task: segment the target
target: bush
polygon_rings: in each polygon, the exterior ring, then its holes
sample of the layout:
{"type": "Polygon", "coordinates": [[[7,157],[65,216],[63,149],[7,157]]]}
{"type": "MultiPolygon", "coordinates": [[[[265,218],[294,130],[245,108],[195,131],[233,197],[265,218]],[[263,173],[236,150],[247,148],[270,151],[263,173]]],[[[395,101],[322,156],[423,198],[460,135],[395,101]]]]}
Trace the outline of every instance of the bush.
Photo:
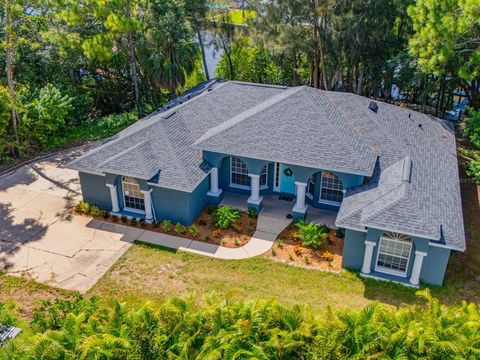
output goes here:
{"type": "Polygon", "coordinates": [[[177,223],[175,226],[175,233],[180,234],[185,234],[186,232],[186,227],[180,223],[177,223]]]}
{"type": "Polygon", "coordinates": [[[75,208],[76,212],[84,214],[89,214],[90,212],[90,205],[85,201],[80,201],[76,206],[75,208]]]}
{"type": "Polygon", "coordinates": [[[145,219],[143,218],[141,218],[139,222],[142,228],[146,227],[147,224],[145,219]]]}
{"type": "Polygon", "coordinates": [[[101,213],[103,218],[105,219],[109,219],[111,215],[109,211],[107,210],[103,210],[101,213]]]}
{"type": "Polygon", "coordinates": [[[162,230],[166,232],[170,232],[172,228],[172,224],[170,220],[163,220],[162,223],[161,228],[162,226],[162,230]]]}
{"type": "Polygon", "coordinates": [[[334,260],[334,256],[331,252],[327,251],[326,251],[322,253],[321,258],[328,262],[332,262],[334,260]]]}
{"type": "Polygon", "coordinates": [[[225,206],[218,207],[213,216],[214,217],[215,225],[216,226],[222,229],[226,229],[237,223],[235,222],[239,219],[240,215],[239,210],[233,208],[229,205],[223,205],[225,206]]]}
{"type": "Polygon", "coordinates": [[[194,237],[198,237],[199,233],[199,231],[196,225],[194,224],[190,226],[188,230],[190,235],[194,237]]]}
{"type": "Polygon", "coordinates": [[[122,215],[120,219],[122,223],[126,223],[128,220],[127,216],[123,215],[122,215]]]}
{"type": "Polygon", "coordinates": [[[479,157],[472,160],[468,163],[467,174],[469,176],[473,178],[473,179],[476,183],[480,183],[480,155],[479,157]]]}
{"type": "Polygon", "coordinates": [[[118,222],[119,218],[117,215],[111,215],[111,217],[110,217],[113,223],[114,221],[115,223],[118,222]]]}
{"type": "Polygon", "coordinates": [[[257,210],[254,208],[249,208],[247,212],[248,217],[251,218],[256,218],[258,215],[257,210]]]}
{"type": "Polygon", "coordinates": [[[89,213],[90,215],[94,217],[98,217],[98,216],[102,215],[102,212],[97,206],[93,205],[94,206],[90,206],[89,213]]]}
{"type": "Polygon", "coordinates": [[[130,220],[130,225],[135,226],[137,226],[138,222],[136,218],[132,217],[130,220]]]}
{"type": "Polygon", "coordinates": [[[321,225],[312,223],[306,223],[303,221],[299,221],[296,225],[299,231],[298,236],[302,241],[302,246],[311,248],[316,249],[326,243],[327,239],[327,233],[328,229],[325,225],[321,225]]]}

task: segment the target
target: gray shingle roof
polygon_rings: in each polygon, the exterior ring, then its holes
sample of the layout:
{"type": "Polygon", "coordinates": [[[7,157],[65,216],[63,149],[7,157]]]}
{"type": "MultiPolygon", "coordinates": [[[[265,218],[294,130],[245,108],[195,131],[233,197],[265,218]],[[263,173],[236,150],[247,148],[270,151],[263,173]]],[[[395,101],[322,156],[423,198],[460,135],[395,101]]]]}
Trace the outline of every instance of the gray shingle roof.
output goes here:
{"type": "Polygon", "coordinates": [[[160,186],[191,192],[207,175],[210,167],[201,159],[201,149],[307,166],[361,174],[371,176],[368,183],[347,191],[337,219],[337,225],[360,230],[366,227],[373,227],[426,237],[455,250],[465,250],[465,243],[454,133],[440,120],[380,102],[377,114],[368,109],[369,99],[352,94],[323,91],[306,87],[290,88],[234,82],[212,81],[204,83],[157,112],[139,121],[110,139],[103,145],[72,162],[71,167],[80,171],[116,173],[154,181],[160,186]]]}

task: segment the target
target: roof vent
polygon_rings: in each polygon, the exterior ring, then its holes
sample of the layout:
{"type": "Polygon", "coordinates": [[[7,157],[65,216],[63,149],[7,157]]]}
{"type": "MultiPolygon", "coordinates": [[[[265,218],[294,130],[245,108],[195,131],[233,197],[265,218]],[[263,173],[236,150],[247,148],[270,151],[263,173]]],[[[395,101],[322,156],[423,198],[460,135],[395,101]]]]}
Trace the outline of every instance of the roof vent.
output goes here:
{"type": "Polygon", "coordinates": [[[422,130],[424,130],[423,126],[420,122],[418,125],[418,127],[422,130]]]}
{"type": "Polygon", "coordinates": [[[376,113],[378,112],[378,108],[379,108],[376,102],[375,101],[371,101],[369,104],[368,108],[374,112],[376,113]]]}
{"type": "Polygon", "coordinates": [[[406,182],[410,183],[411,179],[412,162],[409,156],[407,156],[404,160],[402,172],[402,182],[406,182]]]}

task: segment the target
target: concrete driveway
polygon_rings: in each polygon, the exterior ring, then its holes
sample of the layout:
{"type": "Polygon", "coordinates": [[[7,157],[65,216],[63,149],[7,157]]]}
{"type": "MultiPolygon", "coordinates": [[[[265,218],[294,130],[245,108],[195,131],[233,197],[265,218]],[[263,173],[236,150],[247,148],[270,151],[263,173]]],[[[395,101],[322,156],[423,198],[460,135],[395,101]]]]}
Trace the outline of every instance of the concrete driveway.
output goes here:
{"type": "Polygon", "coordinates": [[[49,285],[61,288],[83,292],[89,289],[129,247],[141,231],[118,225],[114,226],[77,215],[72,216],[71,211],[81,196],[77,172],[64,168],[65,164],[86,151],[89,147],[85,146],[73,150],[69,150],[40,161],[26,165],[13,172],[0,176],[0,270],[9,274],[28,277],[49,285]]]}

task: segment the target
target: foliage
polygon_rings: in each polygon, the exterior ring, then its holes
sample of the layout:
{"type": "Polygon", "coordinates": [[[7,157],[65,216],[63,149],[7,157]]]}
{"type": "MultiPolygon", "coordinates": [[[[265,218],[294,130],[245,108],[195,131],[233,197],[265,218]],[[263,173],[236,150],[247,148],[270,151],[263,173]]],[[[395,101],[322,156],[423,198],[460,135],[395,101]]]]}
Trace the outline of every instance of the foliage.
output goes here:
{"type": "Polygon", "coordinates": [[[322,246],[326,242],[327,238],[327,228],[325,225],[321,225],[312,223],[306,223],[303,221],[299,221],[295,224],[298,230],[298,236],[302,241],[302,246],[306,247],[310,247],[316,249],[322,246]]]}
{"type": "Polygon", "coordinates": [[[174,229],[175,233],[180,234],[185,234],[186,232],[186,228],[183,224],[179,223],[176,223],[175,227],[174,229]]]}
{"type": "Polygon", "coordinates": [[[163,219],[161,226],[163,231],[167,232],[171,231],[172,227],[172,224],[170,220],[165,219],[164,221],[163,219]]]}
{"type": "Polygon", "coordinates": [[[90,205],[89,213],[91,216],[96,217],[102,215],[102,212],[97,206],[93,205],[91,207],[90,205]]]}
{"type": "Polygon", "coordinates": [[[34,140],[44,148],[49,147],[49,141],[57,135],[64,129],[66,118],[73,109],[72,103],[73,98],[62,93],[58,88],[51,84],[49,84],[41,89],[38,94],[31,101],[27,103],[22,111],[21,122],[21,131],[26,139],[34,140]]]}
{"type": "Polygon", "coordinates": [[[302,306],[288,308],[274,301],[259,300],[247,302],[222,301],[214,295],[206,298],[206,305],[199,305],[192,299],[172,298],[157,307],[150,304],[129,306],[115,302],[110,305],[100,304],[96,298],[89,299],[61,300],[43,304],[35,313],[40,314],[33,322],[35,332],[32,336],[20,338],[15,345],[6,347],[0,355],[1,359],[26,358],[50,358],[49,354],[64,358],[128,358],[149,359],[168,358],[201,359],[213,358],[230,359],[247,358],[304,359],[391,358],[428,358],[435,359],[478,358],[478,344],[480,313],[478,306],[473,303],[453,306],[444,306],[431,296],[427,289],[416,293],[427,303],[423,306],[394,308],[375,304],[368,305],[361,310],[331,310],[317,318],[302,306]]]}
{"type": "Polygon", "coordinates": [[[80,201],[76,206],[75,209],[78,213],[87,214],[91,213],[90,212],[90,206],[88,202],[84,201],[80,201]]]}
{"type": "Polygon", "coordinates": [[[335,231],[335,235],[340,238],[346,237],[345,236],[345,229],[341,228],[337,228],[335,231]]]}
{"type": "Polygon", "coordinates": [[[256,218],[258,217],[258,213],[256,209],[254,208],[249,208],[247,212],[249,218],[256,218]]]}
{"type": "Polygon", "coordinates": [[[190,235],[194,237],[198,237],[199,233],[199,231],[196,225],[195,224],[191,224],[193,225],[189,226],[188,231],[190,235]]]}
{"type": "Polygon", "coordinates": [[[469,176],[473,178],[473,179],[476,183],[480,183],[480,156],[476,156],[476,158],[470,161],[468,165],[467,174],[469,176]]]}
{"type": "Polygon", "coordinates": [[[215,226],[219,227],[221,229],[226,229],[233,226],[240,217],[240,210],[234,209],[229,205],[225,205],[217,208],[213,216],[215,222],[215,226]]]}
{"type": "Polygon", "coordinates": [[[332,262],[334,259],[334,257],[332,253],[328,251],[326,251],[321,254],[321,258],[328,262],[332,262]]]}
{"type": "Polygon", "coordinates": [[[468,114],[468,118],[465,119],[465,123],[464,134],[477,149],[480,149],[480,110],[476,111],[472,109],[469,109],[468,114]]]}
{"type": "Polygon", "coordinates": [[[137,218],[133,217],[130,219],[130,225],[135,226],[139,223],[138,222],[137,218]]]}

